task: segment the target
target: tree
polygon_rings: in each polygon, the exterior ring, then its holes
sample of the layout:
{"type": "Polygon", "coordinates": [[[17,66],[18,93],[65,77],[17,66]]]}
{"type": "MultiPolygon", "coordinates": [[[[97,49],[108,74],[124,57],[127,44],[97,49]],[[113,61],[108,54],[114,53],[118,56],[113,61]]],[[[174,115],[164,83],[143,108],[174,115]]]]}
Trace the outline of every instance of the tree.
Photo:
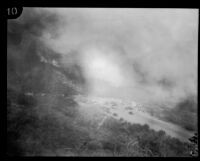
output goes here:
{"type": "Polygon", "coordinates": [[[190,152],[190,156],[195,157],[199,156],[198,155],[198,135],[196,132],[193,137],[192,135],[192,137],[188,139],[191,143],[190,152]]]}

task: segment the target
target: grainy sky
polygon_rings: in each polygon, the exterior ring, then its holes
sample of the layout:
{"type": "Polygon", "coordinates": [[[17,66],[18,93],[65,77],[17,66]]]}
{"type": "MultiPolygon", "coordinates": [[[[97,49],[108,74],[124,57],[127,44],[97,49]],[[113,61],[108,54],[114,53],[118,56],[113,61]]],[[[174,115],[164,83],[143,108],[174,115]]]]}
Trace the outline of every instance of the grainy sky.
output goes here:
{"type": "MultiPolygon", "coordinates": [[[[41,39],[48,47],[64,56],[74,51],[80,65],[83,70],[84,75],[88,83],[89,94],[96,95],[127,98],[144,103],[145,102],[179,102],[180,100],[192,95],[197,96],[197,65],[198,21],[198,10],[194,9],[125,9],[105,8],[107,9],[96,8],[66,8],[60,9],[52,8],[50,9],[36,9],[37,12],[51,12],[57,15],[59,20],[56,26],[52,26],[48,32],[44,30],[42,34],[41,39]]],[[[63,57],[62,64],[67,63],[63,57]]]]}

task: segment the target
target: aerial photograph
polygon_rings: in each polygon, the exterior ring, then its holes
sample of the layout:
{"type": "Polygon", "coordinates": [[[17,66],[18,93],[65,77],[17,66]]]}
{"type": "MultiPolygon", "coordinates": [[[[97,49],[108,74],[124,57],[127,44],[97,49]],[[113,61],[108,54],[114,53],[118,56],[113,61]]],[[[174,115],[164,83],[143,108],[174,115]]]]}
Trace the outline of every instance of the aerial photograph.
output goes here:
{"type": "Polygon", "coordinates": [[[7,20],[7,138],[6,156],[51,156],[74,157],[198,157],[198,83],[198,19],[199,9],[175,8],[88,8],[65,7],[61,8],[51,7],[24,7],[21,15],[17,18],[7,20]]]}

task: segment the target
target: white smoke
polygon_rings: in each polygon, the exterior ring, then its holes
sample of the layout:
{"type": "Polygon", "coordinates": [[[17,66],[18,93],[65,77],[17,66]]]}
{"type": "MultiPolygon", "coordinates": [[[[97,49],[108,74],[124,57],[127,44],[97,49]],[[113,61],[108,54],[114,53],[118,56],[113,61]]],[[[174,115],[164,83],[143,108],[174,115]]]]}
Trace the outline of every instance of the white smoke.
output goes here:
{"type": "Polygon", "coordinates": [[[50,48],[64,56],[68,54],[72,51],[75,51],[79,58],[79,62],[83,70],[84,75],[88,83],[89,94],[106,96],[123,97],[132,99],[141,102],[163,102],[169,101],[176,102],[189,95],[197,95],[197,53],[198,31],[198,10],[194,9],[106,9],[72,8],[60,9],[38,9],[38,12],[45,10],[55,13],[60,16],[60,25],[56,29],[57,37],[51,37],[51,34],[44,32],[42,39],[46,44],[50,48]]]}

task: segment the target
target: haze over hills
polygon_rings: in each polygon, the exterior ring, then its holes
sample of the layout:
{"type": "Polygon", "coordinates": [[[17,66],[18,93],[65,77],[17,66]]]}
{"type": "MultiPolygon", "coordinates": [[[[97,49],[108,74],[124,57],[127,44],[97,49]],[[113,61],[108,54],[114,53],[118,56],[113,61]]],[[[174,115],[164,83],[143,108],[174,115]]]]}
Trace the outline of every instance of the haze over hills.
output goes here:
{"type": "Polygon", "coordinates": [[[173,11],[172,15],[164,12],[159,16],[150,10],[148,15],[138,10],[123,12],[119,9],[112,12],[102,9],[98,10],[76,9],[57,10],[25,8],[23,16],[16,20],[8,20],[7,40],[8,38],[7,56],[7,155],[12,156],[109,156],[188,156],[192,146],[188,140],[197,130],[197,111],[195,63],[196,54],[195,37],[196,30],[195,11],[173,11]],[[188,21],[192,23],[178,33],[177,28],[188,21]],[[176,28],[170,26],[171,18],[174,23],[177,19],[176,28]],[[186,40],[182,41],[182,34],[186,35],[186,40]],[[166,47],[162,44],[166,41],[170,43],[166,47]],[[145,21],[137,22],[140,18],[145,21]],[[151,41],[153,36],[156,41],[151,41]],[[186,42],[190,45],[184,46],[186,42]],[[154,23],[158,24],[155,28],[154,23]],[[169,35],[164,34],[166,31],[169,35]]]}

